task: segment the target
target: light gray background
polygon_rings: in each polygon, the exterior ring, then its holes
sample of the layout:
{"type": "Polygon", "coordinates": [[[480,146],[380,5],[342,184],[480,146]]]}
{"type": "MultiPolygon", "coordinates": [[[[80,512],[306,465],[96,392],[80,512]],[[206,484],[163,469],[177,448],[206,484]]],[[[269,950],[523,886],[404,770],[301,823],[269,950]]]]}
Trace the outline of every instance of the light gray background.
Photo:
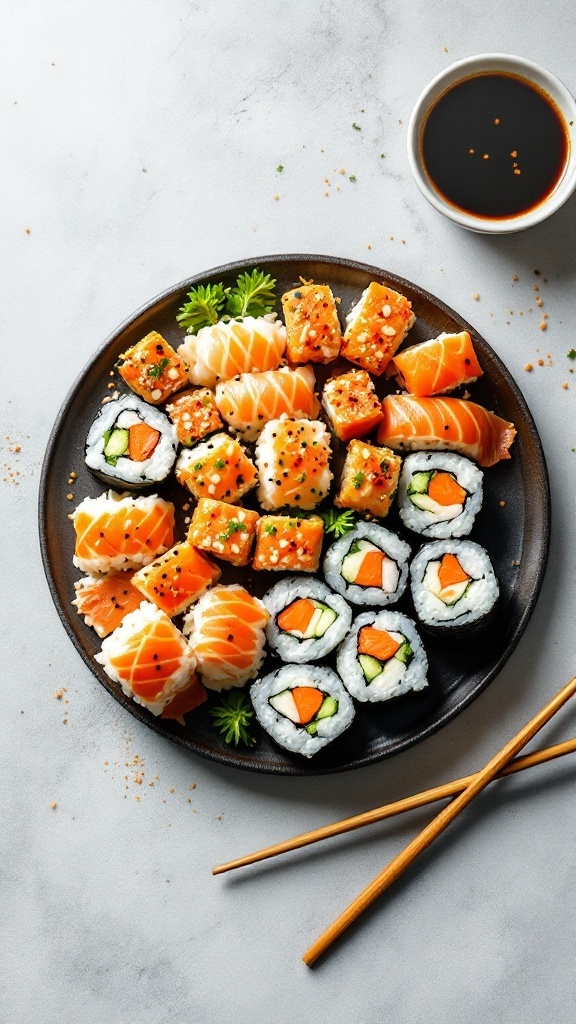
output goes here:
{"type": "MultiPolygon", "coordinates": [[[[473,0],[254,3],[158,0],[3,0],[0,12],[2,143],[2,425],[0,433],[2,536],[2,821],[0,930],[4,957],[0,1017],[8,1024],[103,1024],[344,1022],[574,1024],[575,860],[574,760],[568,759],[499,785],[487,793],[312,973],[299,959],[312,940],[431,816],[425,811],[234,877],[211,878],[210,866],[247,850],[471,771],[485,762],[575,671],[574,638],[576,384],[566,354],[574,345],[576,201],[532,233],[490,240],[457,230],[428,207],[410,178],[405,153],[406,126],[413,103],[428,79],[455,59],[480,50],[510,51],[541,61],[576,89],[573,0],[554,0],[547,7],[514,0],[491,9],[473,0]],[[41,460],[51,424],[72,381],[108,333],[137,307],[176,281],[234,258],[300,250],[368,261],[420,283],[458,310],[488,338],[519,381],[541,431],[551,477],[554,514],[551,559],[540,602],[518,649],[498,679],[459,719],[420,746],[381,765],[338,777],[286,780],[241,774],[194,759],[133,722],[94,681],[64,633],[44,582],[36,534],[36,500],[41,460]],[[532,287],[539,282],[550,328],[542,334],[532,287]],[[527,374],[524,365],[549,352],[552,363],[527,374]]],[[[542,743],[569,737],[576,728],[574,708],[569,706],[542,735],[542,743]]]]}

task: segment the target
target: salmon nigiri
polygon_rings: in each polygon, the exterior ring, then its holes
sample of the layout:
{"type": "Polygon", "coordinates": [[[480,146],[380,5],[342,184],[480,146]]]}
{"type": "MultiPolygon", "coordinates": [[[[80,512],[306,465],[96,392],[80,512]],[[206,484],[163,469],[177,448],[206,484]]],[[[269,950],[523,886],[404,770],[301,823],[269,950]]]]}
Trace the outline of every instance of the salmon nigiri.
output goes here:
{"type": "Polygon", "coordinates": [[[280,321],[271,321],[264,318],[246,317],[241,321],[220,322],[200,329],[197,335],[190,335],[178,349],[178,353],[188,365],[188,373],[191,383],[212,387],[219,381],[225,381],[240,373],[273,370],[279,366],[286,346],[286,329],[280,321]]]}
{"type": "Polygon", "coordinates": [[[127,614],[139,607],[143,599],[141,593],[132,585],[133,571],[129,572],[112,572],[104,576],[95,577],[91,576],[84,577],[75,583],[76,598],[72,603],[84,618],[85,623],[94,629],[102,639],[116,629],[127,614]]]}
{"type": "Polygon", "coordinates": [[[264,631],[269,615],[263,603],[238,585],[227,586],[217,585],[203,596],[184,620],[184,632],[192,633],[191,642],[204,685],[213,691],[242,686],[247,680],[256,676],[263,660],[264,631]]]}
{"type": "Polygon", "coordinates": [[[74,566],[87,573],[107,572],[111,569],[131,569],[150,563],[157,556],[172,546],[174,537],[174,505],[155,495],[135,498],[123,496],[112,490],[95,498],[85,498],[71,515],[76,534],[74,566]]]}
{"type": "Polygon", "coordinates": [[[477,358],[470,335],[466,330],[456,334],[441,334],[436,338],[408,348],[396,354],[393,363],[411,394],[418,397],[425,397],[448,392],[461,385],[471,383],[481,376],[483,372],[477,358]]]}
{"type": "Polygon", "coordinates": [[[426,450],[443,450],[456,451],[477,461],[480,466],[489,467],[501,460],[510,458],[509,449],[516,434],[515,426],[475,403],[455,398],[420,398],[404,395],[389,395],[383,401],[384,418],[380,426],[377,437],[378,442],[399,451],[426,450]]]}
{"type": "Polygon", "coordinates": [[[291,417],[316,418],[320,409],[320,404],[314,392],[315,376],[311,365],[292,369],[285,367],[279,370],[256,373],[243,374],[216,387],[216,400],[220,413],[230,426],[246,440],[255,440],[267,422],[285,414],[291,417]]]}

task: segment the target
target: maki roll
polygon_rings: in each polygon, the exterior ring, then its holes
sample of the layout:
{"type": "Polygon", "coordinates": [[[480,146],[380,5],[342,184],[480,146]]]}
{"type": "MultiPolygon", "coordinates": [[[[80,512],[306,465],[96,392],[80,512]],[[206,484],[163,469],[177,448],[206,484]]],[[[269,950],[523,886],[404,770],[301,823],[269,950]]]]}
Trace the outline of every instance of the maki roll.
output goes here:
{"type": "Polygon", "coordinates": [[[483,472],[463,456],[447,453],[432,453],[418,452],[407,457],[401,472],[398,495],[400,516],[405,526],[415,532],[431,538],[443,539],[468,535],[473,527],[475,517],[482,505],[483,472]]]}
{"type": "Polygon", "coordinates": [[[355,715],[353,703],[336,673],[328,668],[289,665],[258,679],[251,688],[250,695],[257,719],[262,727],[278,744],[291,752],[310,758],[342,733],[351,723],[355,715]]]}
{"type": "Polygon", "coordinates": [[[176,457],[177,443],[176,431],[165,414],[133,395],[127,395],[103,406],[93,423],[87,436],[85,462],[94,474],[107,483],[129,489],[141,489],[165,480],[172,468],[176,457]]]}
{"type": "Polygon", "coordinates": [[[417,617],[426,628],[439,636],[468,637],[487,626],[494,610],[499,596],[499,586],[487,553],[481,546],[471,541],[443,540],[424,545],[413,560],[410,571],[412,596],[417,617]]]}
{"type": "Polygon", "coordinates": [[[404,592],[408,579],[408,562],[411,552],[408,544],[386,528],[366,522],[359,522],[354,530],[333,544],[327,551],[323,566],[325,578],[329,586],[354,604],[384,606],[397,602],[404,592]]]}
{"type": "Polygon", "coordinates": [[[412,690],[417,691],[427,686],[427,657],[413,621],[404,615],[393,611],[361,613],[356,619],[351,631],[338,650],[337,659],[338,671],[351,695],[362,702],[375,702],[384,701],[412,690]]]}
{"type": "Polygon", "coordinates": [[[264,597],[263,602],[271,616],[266,627],[268,643],[283,661],[300,664],[320,659],[330,652],[344,637],[350,626],[352,615],[350,608],[341,597],[333,593],[322,582],[296,577],[289,577],[277,583],[264,597]]]}

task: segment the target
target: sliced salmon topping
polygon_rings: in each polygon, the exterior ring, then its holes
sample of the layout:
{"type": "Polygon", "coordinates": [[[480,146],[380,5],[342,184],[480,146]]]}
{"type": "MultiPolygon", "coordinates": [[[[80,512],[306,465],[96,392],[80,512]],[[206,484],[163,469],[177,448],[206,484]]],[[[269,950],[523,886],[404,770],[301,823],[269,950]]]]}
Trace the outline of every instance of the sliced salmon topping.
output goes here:
{"type": "Polygon", "coordinates": [[[316,687],[300,686],[292,689],[291,692],[294,699],[299,716],[300,724],[305,725],[309,723],[314,717],[320,708],[323,702],[323,695],[316,687]]]}
{"type": "Polygon", "coordinates": [[[467,494],[466,490],[460,486],[452,474],[444,471],[439,471],[433,475],[428,488],[428,494],[434,501],[443,506],[447,506],[459,504],[463,504],[466,498],[467,494]]]}
{"type": "Polygon", "coordinates": [[[385,631],[370,626],[366,626],[361,629],[359,633],[358,644],[358,653],[371,656],[383,662],[394,656],[401,646],[401,643],[396,640],[385,631]]]}
{"type": "Polygon", "coordinates": [[[163,710],[160,717],[164,719],[172,719],[184,724],[184,715],[194,710],[208,699],[206,690],[199,681],[198,677],[194,673],[190,685],[178,692],[174,698],[163,710]]]}
{"type": "Polygon", "coordinates": [[[471,578],[463,569],[455,555],[451,553],[445,553],[442,558],[438,572],[438,577],[442,590],[455,584],[469,580],[471,578]]]}
{"type": "Polygon", "coordinates": [[[296,632],[305,633],[316,610],[315,607],[310,599],[305,598],[303,599],[298,599],[283,610],[277,618],[277,622],[280,629],[287,632],[296,632]]]}
{"type": "Polygon", "coordinates": [[[379,551],[368,551],[365,555],[360,565],[358,573],[354,582],[356,585],[368,587],[382,587],[382,572],[385,555],[379,551]]]}
{"type": "Polygon", "coordinates": [[[134,461],[140,462],[150,458],[156,447],[161,436],[159,431],[143,422],[132,425],[129,429],[129,457],[134,461]]]}

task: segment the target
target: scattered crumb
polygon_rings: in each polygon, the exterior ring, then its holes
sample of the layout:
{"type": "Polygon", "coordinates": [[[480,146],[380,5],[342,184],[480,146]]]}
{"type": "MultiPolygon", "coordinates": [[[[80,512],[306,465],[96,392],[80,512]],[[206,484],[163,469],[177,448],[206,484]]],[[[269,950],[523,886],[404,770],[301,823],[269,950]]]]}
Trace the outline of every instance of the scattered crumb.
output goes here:
{"type": "Polygon", "coordinates": [[[533,364],[531,363],[527,363],[524,367],[525,371],[530,372],[533,370],[533,364]]]}
{"type": "Polygon", "coordinates": [[[478,292],[473,295],[473,299],[476,301],[479,301],[480,299],[480,295],[478,292]]]}
{"type": "Polygon", "coordinates": [[[349,181],[353,183],[356,183],[357,179],[356,175],[350,175],[349,177],[349,181]]]}
{"type": "Polygon", "coordinates": [[[371,244],[367,244],[366,248],[369,250],[373,249],[371,244]]]}
{"type": "Polygon", "coordinates": [[[114,382],[110,382],[107,384],[107,388],[109,389],[113,389],[115,386],[114,382]]]}
{"type": "Polygon", "coordinates": [[[535,275],[539,276],[541,272],[537,269],[535,269],[534,272],[535,275]]]}
{"type": "Polygon", "coordinates": [[[535,291],[539,291],[539,286],[536,282],[533,286],[533,290],[535,291]]]}
{"type": "Polygon", "coordinates": [[[66,496],[67,500],[72,501],[74,498],[74,494],[70,492],[71,493],[67,493],[66,496]]]}
{"type": "Polygon", "coordinates": [[[505,507],[506,503],[506,501],[501,499],[499,503],[500,507],[505,507]]]}
{"type": "Polygon", "coordinates": [[[563,382],[562,385],[562,389],[566,390],[570,387],[569,386],[568,382],[563,382]]]}
{"type": "Polygon", "coordinates": [[[519,278],[517,274],[515,274],[512,276],[512,280],[515,281],[515,282],[519,280],[519,278]]]}
{"type": "Polygon", "coordinates": [[[189,790],[192,791],[196,788],[196,783],[192,782],[189,786],[189,790]]]}
{"type": "Polygon", "coordinates": [[[545,331],[546,330],[548,325],[546,321],[547,320],[542,320],[539,326],[539,327],[541,331],[545,331]]]}
{"type": "Polygon", "coordinates": [[[445,53],[449,52],[448,47],[445,46],[444,48],[444,52],[447,52],[445,53]]]}
{"type": "Polygon", "coordinates": [[[341,175],[345,175],[346,171],[345,168],[340,168],[338,171],[339,174],[341,175]]]}
{"type": "Polygon", "coordinates": [[[63,697],[64,690],[57,690],[54,695],[54,696],[57,700],[61,700],[63,697]]]}
{"type": "Polygon", "coordinates": [[[29,235],[31,234],[31,229],[27,228],[25,228],[25,233],[29,235]]]}
{"type": "Polygon", "coordinates": [[[273,197],[274,200],[277,201],[279,200],[280,196],[277,192],[273,197]]]}
{"type": "Polygon", "coordinates": [[[216,820],[222,820],[222,816],[221,814],[216,816],[216,820]]]}
{"type": "Polygon", "coordinates": [[[175,788],[171,788],[170,787],[169,791],[172,795],[175,791],[175,788]]]}
{"type": "Polygon", "coordinates": [[[490,154],[483,154],[483,158],[484,160],[488,160],[490,158],[489,155],[490,154]]]}
{"type": "Polygon", "coordinates": [[[325,197],[329,197],[329,193],[326,191],[325,190],[324,195],[325,197]]]}
{"type": "Polygon", "coordinates": [[[541,358],[539,358],[538,361],[538,365],[540,366],[544,366],[544,360],[541,358]]]}
{"type": "Polygon", "coordinates": [[[50,803],[50,808],[52,809],[56,809],[57,807],[57,803],[54,801],[50,803]]]}

